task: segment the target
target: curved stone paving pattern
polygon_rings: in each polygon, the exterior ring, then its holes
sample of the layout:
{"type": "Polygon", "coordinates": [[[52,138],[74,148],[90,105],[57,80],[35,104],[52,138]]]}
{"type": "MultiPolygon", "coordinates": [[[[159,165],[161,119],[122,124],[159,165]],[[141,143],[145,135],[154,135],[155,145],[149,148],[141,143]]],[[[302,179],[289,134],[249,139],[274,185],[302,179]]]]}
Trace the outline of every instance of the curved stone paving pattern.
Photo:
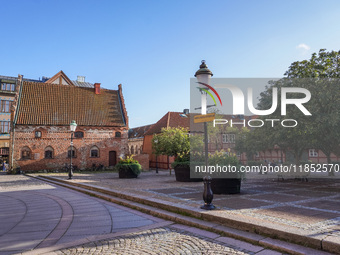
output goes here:
{"type": "MultiPolygon", "coordinates": [[[[247,222],[257,225],[263,233],[270,235],[271,228],[277,234],[288,232],[292,241],[297,240],[294,235],[299,237],[298,243],[303,243],[306,237],[312,246],[340,252],[339,240],[340,236],[339,226],[340,222],[340,184],[337,180],[327,179],[310,179],[307,183],[291,179],[279,182],[274,175],[272,179],[247,180],[242,183],[242,193],[238,195],[214,195],[213,205],[217,206],[217,210],[206,212],[209,216],[244,222],[243,229],[248,229],[247,222]]],[[[202,183],[186,183],[176,182],[174,176],[170,176],[168,171],[161,171],[157,174],[151,172],[143,172],[137,180],[122,180],[114,173],[86,174],[76,175],[72,182],[87,185],[105,188],[117,193],[152,202],[168,204],[174,207],[182,207],[195,213],[201,214],[199,207],[203,204],[202,197],[203,187],[202,183]]],[[[58,178],[62,174],[53,174],[52,176],[58,178]]]]}
{"type": "Polygon", "coordinates": [[[254,252],[248,251],[242,251],[225,245],[225,243],[213,241],[206,238],[194,236],[184,231],[180,231],[169,228],[159,228],[135,233],[109,240],[103,240],[89,243],[75,247],[73,247],[55,252],[55,253],[60,255],[65,254],[94,254],[137,255],[157,255],[161,254],[174,255],[190,255],[209,254],[213,255],[240,254],[254,254],[254,252]]]}
{"type": "Polygon", "coordinates": [[[150,225],[154,223],[153,217],[144,217],[138,214],[134,214],[131,210],[90,197],[83,194],[50,185],[30,178],[25,176],[1,176],[0,185],[0,254],[12,254],[16,252],[47,247],[57,244],[67,243],[76,240],[90,236],[100,235],[117,232],[128,229],[150,225]]]}
{"type": "Polygon", "coordinates": [[[164,220],[70,190],[41,182],[25,176],[0,176],[0,255],[17,254],[33,255],[42,254],[157,254],[263,254],[277,255],[280,253],[252,244],[231,238],[223,237],[217,234],[164,220]]]}

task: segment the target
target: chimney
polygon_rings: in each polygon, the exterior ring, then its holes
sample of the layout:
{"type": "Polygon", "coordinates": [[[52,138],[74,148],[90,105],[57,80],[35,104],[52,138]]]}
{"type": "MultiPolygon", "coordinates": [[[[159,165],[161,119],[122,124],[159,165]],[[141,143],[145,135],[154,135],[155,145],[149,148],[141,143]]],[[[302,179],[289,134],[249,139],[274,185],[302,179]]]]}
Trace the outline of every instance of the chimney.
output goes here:
{"type": "Polygon", "coordinates": [[[96,83],[94,84],[95,94],[100,94],[100,83],[96,83]]]}
{"type": "Polygon", "coordinates": [[[77,76],[77,82],[85,82],[85,76],[77,76]]]}

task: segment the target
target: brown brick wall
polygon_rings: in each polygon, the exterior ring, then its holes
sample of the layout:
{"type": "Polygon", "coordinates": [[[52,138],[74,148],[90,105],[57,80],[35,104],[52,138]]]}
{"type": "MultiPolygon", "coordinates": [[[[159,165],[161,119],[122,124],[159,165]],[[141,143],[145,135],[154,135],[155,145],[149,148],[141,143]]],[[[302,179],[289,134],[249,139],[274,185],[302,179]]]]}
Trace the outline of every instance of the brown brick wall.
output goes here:
{"type": "MultiPolygon", "coordinates": [[[[70,165],[70,159],[67,154],[71,139],[71,134],[68,127],[34,126],[16,126],[15,130],[13,162],[13,167],[20,166],[21,170],[26,171],[31,171],[59,169],[63,168],[65,164],[70,165]],[[23,160],[21,157],[23,147],[28,147],[31,151],[31,158],[23,160]],[[53,148],[53,159],[45,159],[45,149],[49,146],[53,148]],[[41,131],[41,138],[35,138],[35,131],[41,131]]],[[[124,156],[128,152],[127,139],[127,128],[104,128],[82,127],[77,127],[76,131],[80,131],[84,132],[84,138],[74,138],[73,142],[77,157],[72,159],[74,165],[81,169],[91,168],[93,164],[97,165],[101,164],[105,167],[109,167],[109,151],[116,151],[116,161],[118,161],[120,156],[124,156]],[[99,158],[90,158],[90,150],[95,145],[99,150],[99,158]],[[115,138],[115,132],[121,132],[121,138],[115,138]]]]}
{"type": "Polygon", "coordinates": [[[133,159],[138,160],[139,164],[141,164],[143,170],[149,170],[149,155],[147,154],[137,154],[139,155],[134,155],[133,159]]]}

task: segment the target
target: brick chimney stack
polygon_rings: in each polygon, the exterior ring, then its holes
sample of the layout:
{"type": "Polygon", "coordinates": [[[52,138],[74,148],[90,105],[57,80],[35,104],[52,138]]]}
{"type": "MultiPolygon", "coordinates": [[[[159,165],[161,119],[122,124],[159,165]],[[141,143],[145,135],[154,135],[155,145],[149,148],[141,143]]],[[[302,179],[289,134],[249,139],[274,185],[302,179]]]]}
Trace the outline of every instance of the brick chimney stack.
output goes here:
{"type": "Polygon", "coordinates": [[[100,94],[100,83],[96,83],[94,84],[95,94],[100,94]]]}

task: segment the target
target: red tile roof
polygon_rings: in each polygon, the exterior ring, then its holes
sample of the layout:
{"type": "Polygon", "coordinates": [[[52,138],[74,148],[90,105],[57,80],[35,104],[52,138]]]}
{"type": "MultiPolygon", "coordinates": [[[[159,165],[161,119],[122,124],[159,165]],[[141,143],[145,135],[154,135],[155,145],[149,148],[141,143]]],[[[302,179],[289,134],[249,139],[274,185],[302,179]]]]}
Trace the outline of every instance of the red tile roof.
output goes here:
{"type": "MultiPolygon", "coordinates": [[[[184,115],[183,113],[179,112],[169,112],[163,116],[159,121],[152,125],[149,129],[144,135],[151,135],[156,133],[160,133],[162,128],[175,127],[183,127],[188,129],[192,133],[199,133],[203,132],[204,127],[203,123],[194,123],[194,116],[200,114],[196,113],[192,113],[184,115]]],[[[242,123],[244,119],[246,123],[251,119],[257,118],[257,116],[230,115],[222,114],[220,118],[227,119],[228,121],[232,119],[234,123],[242,123]]],[[[240,129],[243,125],[239,124],[233,126],[240,129]]],[[[224,127],[229,127],[229,123],[228,125],[224,125],[224,127]]]]}
{"type": "Polygon", "coordinates": [[[128,138],[139,138],[144,137],[145,134],[149,129],[152,125],[147,125],[139,127],[129,129],[128,134],[128,138]]]}
{"type": "Polygon", "coordinates": [[[94,92],[94,88],[88,88],[72,86],[52,84],[28,82],[23,82],[23,84],[17,120],[16,124],[27,125],[69,125],[72,120],[75,120],[78,125],[83,126],[117,126],[122,127],[126,126],[127,116],[123,116],[125,109],[123,103],[123,99],[119,97],[118,90],[113,90],[101,89],[101,94],[97,95],[94,92]]]}
{"type": "Polygon", "coordinates": [[[181,112],[169,112],[163,116],[158,122],[152,125],[145,135],[149,135],[157,133],[160,133],[162,128],[175,127],[179,127],[190,128],[190,122],[189,115],[185,115],[181,112]]]}

